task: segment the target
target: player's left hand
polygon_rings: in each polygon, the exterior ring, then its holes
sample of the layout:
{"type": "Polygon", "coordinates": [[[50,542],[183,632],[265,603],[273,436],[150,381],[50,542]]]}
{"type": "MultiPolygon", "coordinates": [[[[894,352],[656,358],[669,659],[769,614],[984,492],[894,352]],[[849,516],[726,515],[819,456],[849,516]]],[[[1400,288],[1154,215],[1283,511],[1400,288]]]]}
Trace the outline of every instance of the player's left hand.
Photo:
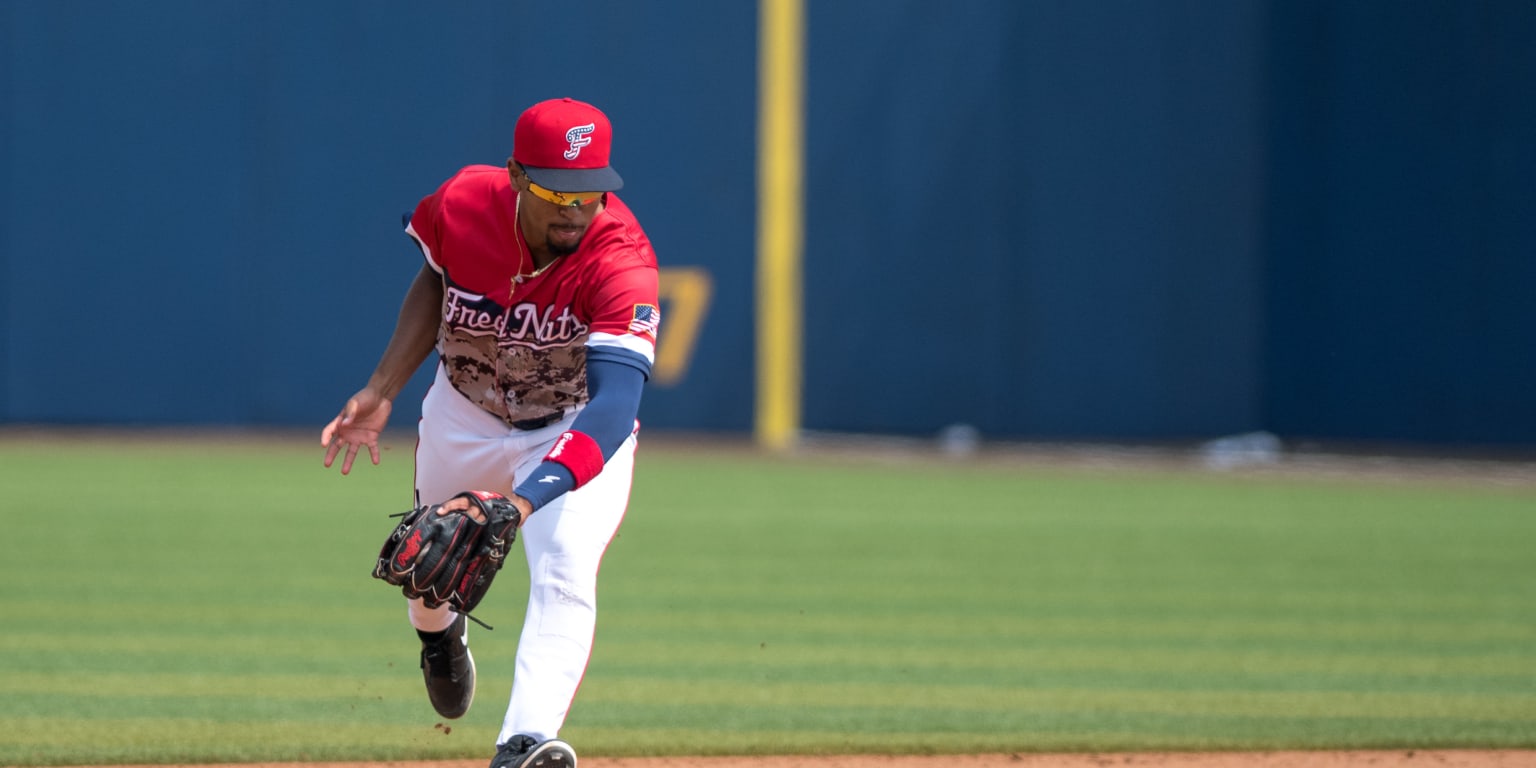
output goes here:
{"type": "Polygon", "coordinates": [[[378,465],[380,461],[378,439],[387,422],[392,409],[392,402],[371,389],[365,388],[349,399],[340,413],[322,430],[321,443],[326,449],[323,465],[330,468],[338,454],[343,455],[341,470],[342,475],[349,474],[358,452],[363,447],[367,447],[373,464],[378,465]]]}
{"type": "MultiPolygon", "coordinates": [[[[488,520],[480,506],[472,502],[467,494],[460,494],[436,506],[436,514],[441,516],[457,512],[465,514],[478,523],[485,524],[488,520]]],[[[516,509],[518,515],[518,528],[533,513],[531,503],[527,500],[514,494],[504,499],[516,509]]]]}
{"type": "Polygon", "coordinates": [[[390,534],[382,547],[372,575],[400,588],[408,599],[422,599],[427,609],[447,604],[462,613],[469,613],[478,605],[503,564],[523,517],[519,506],[500,494],[481,491],[466,491],[440,504],[418,507],[402,515],[403,519],[390,534]]]}

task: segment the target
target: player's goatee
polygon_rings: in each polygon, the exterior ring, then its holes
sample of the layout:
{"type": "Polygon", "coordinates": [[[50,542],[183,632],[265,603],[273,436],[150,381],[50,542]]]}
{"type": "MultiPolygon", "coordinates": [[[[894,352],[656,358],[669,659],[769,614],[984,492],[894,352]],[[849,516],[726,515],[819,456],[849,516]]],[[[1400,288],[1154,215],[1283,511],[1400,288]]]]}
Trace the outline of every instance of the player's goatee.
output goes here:
{"type": "Polygon", "coordinates": [[[549,251],[553,256],[560,257],[571,255],[575,253],[579,249],[581,242],[581,238],[569,245],[559,244],[546,239],[546,245],[549,251]]]}

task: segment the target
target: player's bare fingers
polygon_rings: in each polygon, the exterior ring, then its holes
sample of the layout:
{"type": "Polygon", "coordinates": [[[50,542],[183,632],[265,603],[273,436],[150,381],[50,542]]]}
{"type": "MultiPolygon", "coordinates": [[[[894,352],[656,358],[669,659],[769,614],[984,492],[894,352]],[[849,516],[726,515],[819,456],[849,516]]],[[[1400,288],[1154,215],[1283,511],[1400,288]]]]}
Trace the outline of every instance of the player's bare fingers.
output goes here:
{"type": "Polygon", "coordinates": [[[441,504],[437,512],[439,516],[457,512],[463,512],[478,522],[485,523],[485,518],[482,512],[465,497],[456,497],[441,504]]]}
{"type": "Polygon", "coordinates": [[[321,444],[328,446],[336,435],[341,425],[342,415],[333,418],[322,430],[321,437],[321,444]]]}
{"type": "Polygon", "coordinates": [[[337,418],[337,423],[344,426],[352,424],[359,406],[357,399],[355,397],[348,400],[341,413],[337,418]]]}
{"type": "Polygon", "coordinates": [[[354,443],[348,442],[346,448],[341,469],[341,474],[346,475],[350,473],[358,451],[358,446],[354,443]]]}
{"type": "Polygon", "coordinates": [[[341,449],[344,441],[326,439],[321,443],[327,447],[324,456],[323,467],[330,468],[341,449]]]}
{"type": "Polygon", "coordinates": [[[370,443],[368,447],[372,463],[376,466],[379,465],[381,457],[379,448],[376,443],[370,443]]]}

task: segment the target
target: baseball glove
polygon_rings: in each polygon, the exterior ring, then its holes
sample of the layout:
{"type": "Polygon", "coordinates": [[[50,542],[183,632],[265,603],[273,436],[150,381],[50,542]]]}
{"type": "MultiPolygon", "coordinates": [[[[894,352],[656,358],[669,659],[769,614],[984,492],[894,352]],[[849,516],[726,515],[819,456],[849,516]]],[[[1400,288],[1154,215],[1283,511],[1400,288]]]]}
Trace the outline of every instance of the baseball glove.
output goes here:
{"type": "Polygon", "coordinates": [[[466,616],[482,599],[503,564],[521,522],[521,514],[513,503],[500,494],[482,491],[465,491],[449,499],[468,498],[470,509],[438,513],[446,503],[422,506],[396,516],[404,517],[384,542],[373,572],[374,577],[400,587],[406,597],[423,599],[426,607],[433,608],[446,603],[466,616]],[[484,515],[479,521],[471,514],[477,510],[484,515]]]}

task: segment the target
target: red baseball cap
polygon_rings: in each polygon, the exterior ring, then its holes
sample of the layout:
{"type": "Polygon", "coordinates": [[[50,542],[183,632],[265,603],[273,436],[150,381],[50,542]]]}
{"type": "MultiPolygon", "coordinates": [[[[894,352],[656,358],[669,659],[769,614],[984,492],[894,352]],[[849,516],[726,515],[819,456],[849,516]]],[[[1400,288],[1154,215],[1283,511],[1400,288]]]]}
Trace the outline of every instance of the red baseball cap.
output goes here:
{"type": "Polygon", "coordinates": [[[523,166],[529,178],[538,185],[557,192],[600,192],[620,189],[624,181],[609,164],[611,145],[611,125],[604,113],[592,105],[569,98],[541,101],[523,112],[515,125],[513,160],[523,166]]]}

